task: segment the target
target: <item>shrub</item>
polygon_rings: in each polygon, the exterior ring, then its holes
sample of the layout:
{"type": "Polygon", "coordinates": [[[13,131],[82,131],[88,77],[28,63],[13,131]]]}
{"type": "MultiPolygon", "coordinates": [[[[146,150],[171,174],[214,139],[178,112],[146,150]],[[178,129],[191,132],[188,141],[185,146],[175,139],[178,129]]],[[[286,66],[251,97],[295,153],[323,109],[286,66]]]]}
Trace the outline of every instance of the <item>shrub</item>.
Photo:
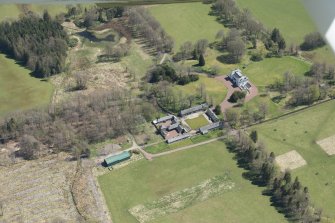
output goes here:
{"type": "Polygon", "coordinates": [[[236,102],[245,98],[246,94],[245,92],[239,91],[235,91],[231,96],[228,101],[232,103],[236,103],[236,102]]]}
{"type": "Polygon", "coordinates": [[[78,42],[78,39],[76,38],[70,38],[68,42],[68,46],[72,48],[77,46],[78,42]]]}
{"type": "Polygon", "coordinates": [[[325,42],[320,34],[321,33],[315,32],[311,33],[310,33],[305,36],[304,41],[300,46],[302,50],[312,50],[316,48],[321,47],[325,45],[325,42]]]}
{"type": "Polygon", "coordinates": [[[199,79],[198,75],[197,75],[191,74],[193,75],[184,76],[180,77],[178,81],[178,84],[181,85],[185,85],[191,82],[197,81],[199,79]]]}
{"type": "Polygon", "coordinates": [[[251,55],[250,60],[255,61],[253,62],[257,62],[263,60],[262,55],[259,53],[254,53],[256,54],[252,54],[252,57],[251,55]]]}
{"type": "Polygon", "coordinates": [[[220,105],[216,105],[215,110],[214,108],[214,112],[217,116],[218,115],[222,114],[221,106],[220,105]]]}
{"type": "Polygon", "coordinates": [[[203,54],[200,54],[199,59],[199,66],[204,66],[205,64],[205,60],[203,54]]]}

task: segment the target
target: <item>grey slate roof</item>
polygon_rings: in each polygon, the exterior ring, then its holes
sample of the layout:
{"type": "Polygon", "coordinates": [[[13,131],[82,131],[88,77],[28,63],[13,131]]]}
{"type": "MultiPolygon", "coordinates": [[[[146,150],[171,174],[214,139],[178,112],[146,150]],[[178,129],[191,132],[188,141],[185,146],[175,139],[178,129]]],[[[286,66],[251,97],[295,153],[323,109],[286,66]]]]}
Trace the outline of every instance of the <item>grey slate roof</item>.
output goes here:
{"type": "Polygon", "coordinates": [[[206,133],[210,130],[215,129],[221,127],[221,122],[218,122],[214,123],[201,127],[199,130],[202,134],[206,133]]]}
{"type": "Polygon", "coordinates": [[[208,108],[208,106],[205,102],[204,104],[199,105],[180,111],[180,115],[182,116],[196,112],[203,110],[208,108]]]}
{"type": "Polygon", "coordinates": [[[167,120],[171,120],[173,117],[173,115],[169,115],[155,120],[152,122],[155,124],[167,121],[167,120]]]}
{"type": "Polygon", "coordinates": [[[171,125],[167,128],[168,130],[169,131],[170,131],[177,128],[179,125],[179,123],[176,123],[171,125]]]}
{"type": "Polygon", "coordinates": [[[209,108],[206,112],[207,116],[213,121],[211,122],[218,122],[219,120],[219,119],[214,112],[210,109],[209,108]]]}
{"type": "Polygon", "coordinates": [[[184,139],[189,138],[191,135],[187,133],[183,134],[173,138],[167,140],[167,143],[171,143],[184,139]]]}

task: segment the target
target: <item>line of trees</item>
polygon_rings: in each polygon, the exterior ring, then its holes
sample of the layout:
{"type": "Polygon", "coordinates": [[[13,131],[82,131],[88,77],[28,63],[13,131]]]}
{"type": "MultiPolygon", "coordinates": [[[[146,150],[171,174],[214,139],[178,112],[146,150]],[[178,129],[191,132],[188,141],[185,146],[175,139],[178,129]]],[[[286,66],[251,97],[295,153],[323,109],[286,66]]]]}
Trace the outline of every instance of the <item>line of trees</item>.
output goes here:
{"type": "Polygon", "coordinates": [[[240,130],[236,135],[228,139],[226,143],[229,150],[233,151],[236,155],[239,166],[247,170],[243,175],[254,183],[260,186],[266,187],[265,194],[271,196],[271,201],[278,211],[283,212],[289,220],[303,222],[320,222],[322,217],[322,210],[314,207],[310,200],[309,192],[307,187],[304,187],[297,176],[293,182],[290,171],[286,171],[284,174],[278,171],[278,169],[275,163],[275,156],[272,151],[269,155],[264,145],[262,142],[257,142],[257,133],[254,132],[249,136],[240,130]]]}
{"type": "Polygon", "coordinates": [[[150,83],[156,83],[162,81],[167,81],[171,83],[176,83],[180,85],[185,85],[191,82],[197,81],[199,79],[198,75],[194,74],[192,74],[189,72],[185,75],[181,72],[177,73],[176,69],[174,68],[173,64],[169,63],[163,63],[165,64],[160,64],[153,67],[148,71],[148,78],[150,83]]]}
{"type": "MultiPolygon", "coordinates": [[[[271,32],[265,29],[262,23],[253,18],[249,9],[240,10],[234,0],[217,0],[212,5],[212,9],[211,13],[217,17],[217,20],[224,24],[225,26],[230,28],[230,33],[225,37],[223,30],[220,30],[215,37],[220,41],[217,44],[218,49],[228,51],[230,55],[226,58],[222,58],[229,63],[239,63],[245,51],[246,43],[252,43],[252,48],[256,49],[257,45],[257,40],[263,41],[266,47],[271,53],[266,56],[281,56],[286,47],[286,43],[278,28],[274,28],[271,32]]],[[[259,54],[253,59],[257,61],[262,60],[259,54]]]]}
{"type": "Polygon", "coordinates": [[[242,30],[244,35],[251,39],[254,38],[259,38],[264,30],[263,24],[253,18],[249,9],[240,10],[236,4],[234,0],[218,0],[212,4],[212,11],[211,13],[217,16],[219,21],[229,28],[236,28],[242,30]]]}
{"type": "Polygon", "coordinates": [[[128,9],[127,13],[128,17],[128,24],[132,29],[135,34],[139,35],[147,40],[147,46],[156,50],[156,52],[171,52],[173,48],[174,44],[173,40],[164,30],[159,23],[154,17],[149,14],[148,10],[142,7],[133,7],[128,9]]]}
{"type": "Polygon", "coordinates": [[[46,10],[41,18],[36,15],[31,13],[21,18],[17,21],[11,22],[4,22],[0,24],[0,50],[4,52],[20,62],[25,66],[32,70],[34,75],[38,77],[45,77],[62,72],[65,67],[65,61],[67,53],[67,45],[68,37],[62,26],[56,21],[51,18],[46,10]]]}
{"type": "Polygon", "coordinates": [[[183,43],[180,47],[179,52],[174,55],[173,60],[176,61],[187,60],[191,59],[195,60],[199,60],[200,56],[206,54],[206,51],[209,45],[209,43],[207,39],[199,39],[194,45],[191,41],[187,41],[183,43]]]}
{"type": "Polygon", "coordinates": [[[34,159],[50,150],[55,153],[62,151],[70,152],[74,155],[89,155],[88,143],[99,142],[111,138],[126,134],[128,132],[136,133],[141,130],[141,124],[156,117],[156,110],[151,103],[135,100],[128,91],[113,89],[106,91],[97,91],[87,96],[81,95],[69,101],[56,105],[48,110],[34,110],[13,114],[0,121],[0,142],[4,143],[9,140],[13,140],[21,143],[21,149],[18,155],[22,155],[25,159],[34,159]]]}

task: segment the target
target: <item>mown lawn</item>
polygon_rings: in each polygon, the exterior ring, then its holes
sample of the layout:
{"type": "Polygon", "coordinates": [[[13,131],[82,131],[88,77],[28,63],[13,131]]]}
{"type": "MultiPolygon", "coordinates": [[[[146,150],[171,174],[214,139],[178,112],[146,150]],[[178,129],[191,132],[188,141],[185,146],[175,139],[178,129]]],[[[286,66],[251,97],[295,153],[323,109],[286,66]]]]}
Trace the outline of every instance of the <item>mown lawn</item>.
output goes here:
{"type": "Polygon", "coordinates": [[[208,15],[210,11],[210,4],[203,4],[198,2],[196,3],[190,3],[161,5],[153,6],[149,8],[150,13],[158,20],[166,32],[171,35],[175,42],[175,51],[178,51],[181,44],[187,41],[195,42],[200,39],[208,39],[210,42],[214,40],[216,34],[219,30],[224,29],[224,26],[215,21],[216,17],[208,15]]]}
{"type": "Polygon", "coordinates": [[[280,155],[289,151],[294,150],[298,151],[307,162],[307,166],[302,167],[293,171],[293,174],[299,177],[300,181],[309,188],[312,201],[319,207],[323,209],[325,215],[335,218],[335,214],[334,210],[335,204],[335,156],[328,156],[316,143],[316,141],[335,135],[335,100],[312,108],[279,120],[263,124],[255,128],[258,132],[259,139],[265,143],[269,151],[274,151],[276,155],[280,155]]]}
{"type": "Polygon", "coordinates": [[[283,74],[288,71],[296,75],[302,76],[309,70],[310,66],[308,63],[293,57],[286,56],[281,58],[265,58],[259,62],[253,62],[248,65],[243,71],[244,74],[247,75],[251,82],[258,86],[267,86],[274,83],[276,80],[280,80],[283,78],[283,74]]]}
{"type": "Polygon", "coordinates": [[[38,107],[47,105],[50,101],[53,89],[52,85],[50,83],[30,76],[30,71],[22,67],[14,62],[14,60],[6,58],[6,56],[0,53],[0,105],[0,117],[10,112],[38,107]]]}
{"type": "Polygon", "coordinates": [[[186,123],[194,130],[198,129],[199,128],[208,124],[209,124],[208,120],[202,115],[201,115],[195,118],[191,119],[189,119],[185,120],[186,123]]]}
{"type": "Polygon", "coordinates": [[[258,1],[250,0],[236,0],[238,6],[242,8],[247,8],[251,11],[252,15],[265,25],[268,29],[279,28],[287,43],[287,47],[291,44],[298,44],[302,43],[305,35],[316,30],[314,23],[302,4],[299,0],[256,0],[258,1]]]}
{"type": "Polygon", "coordinates": [[[0,7],[0,21],[7,20],[7,19],[10,20],[16,19],[17,17],[20,13],[20,11],[16,4],[1,4],[0,7]]]}
{"type": "Polygon", "coordinates": [[[200,85],[202,84],[205,86],[205,90],[208,96],[213,98],[213,101],[215,105],[221,103],[224,99],[227,93],[227,89],[222,83],[217,81],[216,79],[204,76],[199,76],[199,80],[188,84],[183,86],[179,85],[175,85],[174,88],[176,91],[181,93],[184,95],[194,95],[192,96],[198,95],[199,90],[198,90],[200,85]]]}
{"type": "Polygon", "coordinates": [[[253,185],[242,177],[243,170],[238,168],[232,154],[227,151],[223,142],[215,142],[210,144],[189,150],[176,153],[155,159],[150,162],[143,160],[131,164],[124,168],[113,171],[98,178],[102,190],[115,223],[124,222],[130,223],[137,222],[130,214],[127,210],[137,205],[156,200],[173,192],[194,186],[205,180],[225,173],[229,173],[232,180],[236,185],[233,190],[228,191],[219,196],[207,200],[188,207],[176,213],[171,214],[158,218],[151,222],[163,223],[174,222],[192,223],[203,222],[219,223],[226,222],[286,222],[283,216],[276,211],[270,204],[268,197],[262,195],[262,188],[253,185]]]}

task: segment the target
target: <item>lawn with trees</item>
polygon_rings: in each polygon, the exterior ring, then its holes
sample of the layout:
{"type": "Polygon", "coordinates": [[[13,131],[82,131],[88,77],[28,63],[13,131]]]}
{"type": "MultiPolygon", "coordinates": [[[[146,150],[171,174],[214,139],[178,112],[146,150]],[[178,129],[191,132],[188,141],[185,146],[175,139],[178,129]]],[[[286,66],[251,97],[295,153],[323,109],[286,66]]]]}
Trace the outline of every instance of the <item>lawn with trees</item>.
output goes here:
{"type": "Polygon", "coordinates": [[[258,140],[264,142],[268,149],[272,151],[277,155],[283,154],[292,150],[296,150],[307,162],[307,165],[299,168],[292,172],[293,176],[298,176],[301,181],[304,185],[308,186],[312,201],[318,207],[323,209],[323,216],[335,217],[333,208],[335,205],[334,189],[335,179],[334,171],[335,167],[335,157],[327,155],[316,143],[316,141],[335,135],[334,127],[335,121],[335,102],[331,101],[326,103],[278,120],[260,125],[252,129],[257,130],[258,134],[258,140]]]}
{"type": "MultiPolygon", "coordinates": [[[[271,29],[275,27],[280,29],[283,35],[287,42],[287,47],[290,47],[291,45],[298,46],[304,42],[304,38],[307,34],[315,32],[317,30],[312,19],[305,9],[301,2],[298,0],[285,0],[281,1],[273,0],[262,0],[258,1],[246,0],[236,0],[238,6],[244,8],[248,8],[255,18],[262,22],[267,28],[271,29]],[[291,7],[287,7],[288,4],[291,7]]],[[[314,50],[313,53],[307,53],[315,56],[308,57],[314,61],[318,61],[323,58],[321,62],[333,63],[335,57],[333,53],[326,53],[331,51],[330,47],[326,46],[321,48],[321,50],[314,50]]]]}
{"type": "Polygon", "coordinates": [[[260,0],[256,1],[248,0],[236,0],[237,5],[242,8],[247,8],[253,15],[257,19],[263,23],[267,28],[271,29],[275,28],[279,28],[287,42],[287,45],[294,44],[298,45],[303,42],[304,36],[308,33],[316,31],[314,23],[302,4],[299,0],[284,0],[280,1],[274,0],[260,0]],[[286,7],[289,5],[291,7],[286,7]]]}
{"type": "Polygon", "coordinates": [[[152,222],[220,222],[224,219],[228,222],[286,222],[285,218],[274,209],[270,204],[269,197],[262,195],[262,188],[253,185],[247,180],[242,177],[243,170],[237,167],[236,162],[233,158],[233,154],[228,152],[223,142],[214,142],[187,151],[183,151],[155,159],[150,162],[142,160],[106,174],[98,178],[102,190],[107,202],[109,209],[112,214],[113,221],[120,222],[136,222],[135,218],[127,210],[136,205],[156,200],[164,196],[177,191],[194,186],[203,181],[212,177],[228,173],[232,180],[236,185],[231,191],[227,191],[220,195],[184,209],[175,213],[164,216],[156,219],[152,222]],[[253,205],[256,199],[258,205],[253,205]],[[242,209],[244,214],[240,214],[242,209]]]}

